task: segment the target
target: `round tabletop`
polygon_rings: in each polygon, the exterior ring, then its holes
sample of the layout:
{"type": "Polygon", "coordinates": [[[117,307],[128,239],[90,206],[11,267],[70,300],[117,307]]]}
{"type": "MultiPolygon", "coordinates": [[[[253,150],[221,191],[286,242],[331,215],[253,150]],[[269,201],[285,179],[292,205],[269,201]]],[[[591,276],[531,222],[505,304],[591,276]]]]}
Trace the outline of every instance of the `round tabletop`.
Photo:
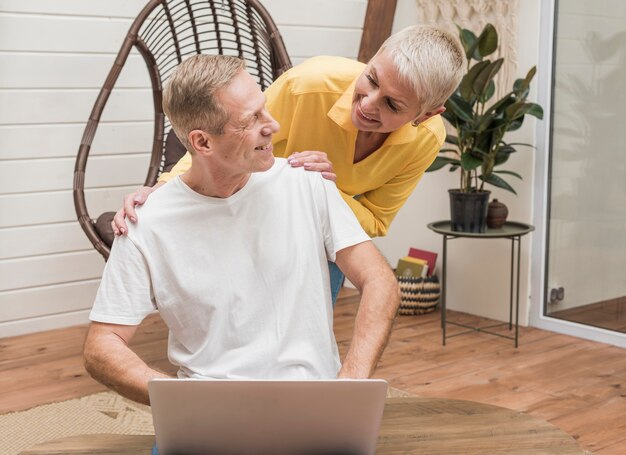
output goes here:
{"type": "MultiPolygon", "coordinates": [[[[497,453],[511,455],[553,454],[566,455],[581,455],[585,453],[572,437],[551,424],[528,415],[500,407],[467,401],[433,398],[401,397],[403,398],[387,398],[376,451],[377,455],[404,453],[438,455],[458,453],[465,455],[481,455],[489,453],[497,453]]],[[[104,435],[82,435],[41,443],[25,451],[21,455],[50,454],[149,454],[154,441],[154,436],[104,435]]]]}
{"type": "Polygon", "coordinates": [[[475,455],[493,454],[522,455],[542,454],[581,455],[586,454],[571,436],[549,423],[526,414],[501,407],[468,401],[437,398],[411,397],[409,398],[388,398],[386,404],[378,440],[377,454],[396,454],[400,453],[442,455],[452,454],[475,455]]]}
{"type": "Polygon", "coordinates": [[[431,230],[439,234],[457,237],[488,238],[509,238],[517,236],[521,236],[533,231],[535,229],[532,225],[520,222],[512,221],[506,221],[502,227],[497,229],[487,228],[486,233],[469,232],[455,231],[451,229],[451,220],[443,220],[430,223],[426,226],[431,230]]]}

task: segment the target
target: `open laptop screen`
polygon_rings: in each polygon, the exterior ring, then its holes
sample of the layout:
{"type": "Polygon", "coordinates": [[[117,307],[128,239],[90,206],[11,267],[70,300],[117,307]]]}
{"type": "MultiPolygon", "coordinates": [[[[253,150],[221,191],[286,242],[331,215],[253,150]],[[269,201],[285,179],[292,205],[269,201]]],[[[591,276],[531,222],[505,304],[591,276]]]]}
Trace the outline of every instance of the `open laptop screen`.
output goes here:
{"type": "Polygon", "coordinates": [[[154,379],[148,384],[157,443],[160,455],[228,454],[351,455],[365,455],[374,454],[385,402],[387,383],[383,380],[210,380],[188,379],[154,379]]]}

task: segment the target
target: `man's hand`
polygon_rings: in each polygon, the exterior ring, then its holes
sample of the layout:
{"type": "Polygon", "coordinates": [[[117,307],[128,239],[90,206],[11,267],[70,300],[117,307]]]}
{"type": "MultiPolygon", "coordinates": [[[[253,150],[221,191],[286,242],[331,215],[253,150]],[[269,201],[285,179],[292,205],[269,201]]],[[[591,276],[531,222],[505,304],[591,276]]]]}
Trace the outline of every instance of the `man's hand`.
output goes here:
{"type": "Polygon", "coordinates": [[[325,179],[336,182],[337,177],[333,170],[333,166],[326,153],[319,151],[304,151],[302,152],[295,152],[287,158],[288,163],[293,167],[304,167],[305,170],[320,172],[325,179]]]}
{"type": "Polygon", "coordinates": [[[117,236],[126,234],[128,230],[125,218],[128,217],[134,224],[137,220],[137,216],[135,211],[135,207],[144,204],[148,197],[154,190],[163,185],[163,182],[159,182],[153,187],[144,186],[139,188],[133,193],[129,194],[124,197],[124,201],[123,208],[116,213],[111,224],[114,234],[117,236]]]}

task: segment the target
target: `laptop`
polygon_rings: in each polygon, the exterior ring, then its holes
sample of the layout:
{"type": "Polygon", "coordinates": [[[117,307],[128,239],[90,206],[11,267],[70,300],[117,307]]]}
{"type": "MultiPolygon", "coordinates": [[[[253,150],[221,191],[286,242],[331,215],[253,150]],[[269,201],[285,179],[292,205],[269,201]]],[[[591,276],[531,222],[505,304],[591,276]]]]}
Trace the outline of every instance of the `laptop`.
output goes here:
{"type": "Polygon", "coordinates": [[[149,394],[159,455],[233,454],[280,455],[374,455],[385,402],[387,383],[383,380],[250,380],[154,379],[149,382],[149,394]]]}

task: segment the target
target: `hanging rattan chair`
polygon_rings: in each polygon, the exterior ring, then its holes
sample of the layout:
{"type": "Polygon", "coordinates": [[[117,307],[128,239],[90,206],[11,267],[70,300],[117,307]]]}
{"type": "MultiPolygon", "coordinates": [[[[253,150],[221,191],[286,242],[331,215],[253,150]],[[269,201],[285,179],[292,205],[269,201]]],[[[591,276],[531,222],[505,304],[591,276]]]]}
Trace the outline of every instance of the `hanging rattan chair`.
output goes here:
{"type": "Polygon", "coordinates": [[[182,156],[185,151],[171,129],[162,109],[162,87],[175,67],[187,57],[196,54],[221,54],[238,56],[246,61],[248,70],[264,90],[275,78],[291,67],[291,63],[278,29],[267,11],[257,0],[152,0],[142,10],[132,24],[105,82],[96,100],[82,138],[75,165],[73,191],[75,208],[80,225],[95,248],[107,260],[114,237],[110,225],[114,212],[107,212],[94,221],[88,213],[85,198],[85,172],[91,146],[97,130],[100,118],[110,95],[132,49],[137,49],[147,65],[151,81],[154,107],[154,128],[151,158],[144,185],[153,186],[161,172],[169,170],[182,156]]]}

